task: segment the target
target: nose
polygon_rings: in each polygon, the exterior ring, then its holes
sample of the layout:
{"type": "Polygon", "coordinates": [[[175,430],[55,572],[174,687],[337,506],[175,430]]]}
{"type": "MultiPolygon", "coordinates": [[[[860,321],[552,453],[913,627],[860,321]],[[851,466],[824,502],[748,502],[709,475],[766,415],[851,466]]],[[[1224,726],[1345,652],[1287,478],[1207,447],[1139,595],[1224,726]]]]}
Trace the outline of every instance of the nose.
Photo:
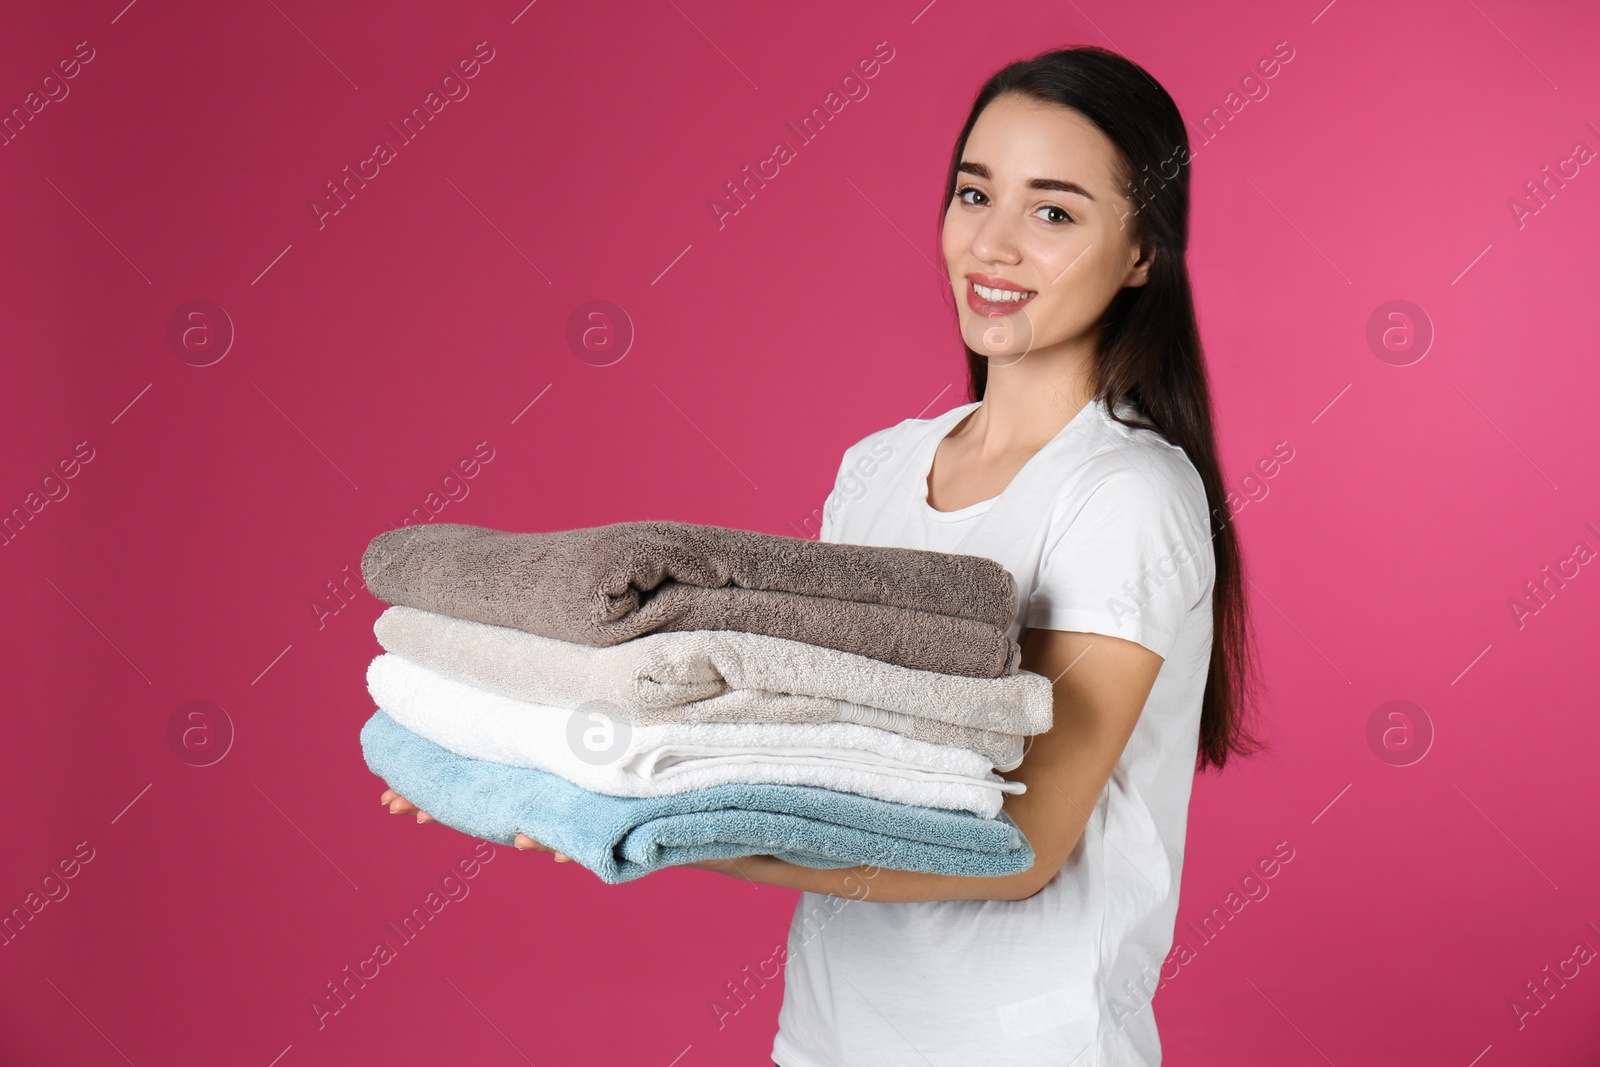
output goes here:
{"type": "Polygon", "coordinates": [[[986,214],[973,234],[971,244],[971,252],[978,261],[987,264],[1014,263],[1018,260],[1016,230],[1019,221],[1002,212],[994,211],[986,214]]]}

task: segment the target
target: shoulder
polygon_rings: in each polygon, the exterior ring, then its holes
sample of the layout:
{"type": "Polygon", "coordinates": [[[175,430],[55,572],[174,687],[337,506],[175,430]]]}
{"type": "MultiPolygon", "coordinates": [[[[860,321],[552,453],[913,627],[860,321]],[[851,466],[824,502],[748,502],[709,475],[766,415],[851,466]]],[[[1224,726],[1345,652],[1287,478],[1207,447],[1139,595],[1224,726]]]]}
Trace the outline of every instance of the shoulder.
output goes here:
{"type": "MultiPolygon", "coordinates": [[[[910,417],[860,438],[845,449],[844,456],[849,457],[869,454],[879,456],[886,460],[892,458],[898,450],[903,451],[912,444],[925,439],[934,427],[957,409],[953,408],[932,416],[926,417],[910,417]]],[[[976,403],[961,404],[959,409],[964,412],[976,407],[976,403]]]]}
{"type": "MultiPolygon", "coordinates": [[[[1205,486],[1197,468],[1184,450],[1156,430],[1127,425],[1111,417],[1102,407],[1095,425],[1096,432],[1086,464],[1095,486],[1125,500],[1162,501],[1183,506],[1204,517],[1207,509],[1205,486]]],[[[1139,412],[1130,406],[1118,410],[1126,416],[1138,419],[1139,412]]]]}
{"type": "Polygon", "coordinates": [[[1029,627],[1103,633],[1138,641],[1165,658],[1171,651],[1188,614],[1203,605],[1216,579],[1214,547],[1203,480],[1185,453],[1156,431],[1124,426],[1102,412],[1090,424],[1090,430],[1074,440],[1069,472],[1056,490],[1052,516],[1045,532],[1039,580],[1030,603],[1029,627]]]}
{"type": "MultiPolygon", "coordinates": [[[[844,450],[836,481],[837,486],[853,485],[855,480],[873,477],[881,468],[899,465],[956,409],[948,409],[944,412],[930,417],[910,417],[860,438],[844,450]]],[[[975,404],[961,405],[961,411],[970,410],[975,404]]]]}
{"type": "MultiPolygon", "coordinates": [[[[1202,538],[1210,537],[1209,508],[1203,479],[1185,451],[1157,431],[1129,426],[1113,418],[1103,405],[1096,401],[1098,410],[1080,444],[1079,458],[1070,477],[1059,486],[1054,506],[1054,525],[1059,533],[1077,522],[1115,517],[1119,525],[1146,525],[1173,531],[1181,529],[1199,531],[1202,538]]],[[[1130,406],[1118,411],[1137,420],[1138,411],[1130,406]]]]}

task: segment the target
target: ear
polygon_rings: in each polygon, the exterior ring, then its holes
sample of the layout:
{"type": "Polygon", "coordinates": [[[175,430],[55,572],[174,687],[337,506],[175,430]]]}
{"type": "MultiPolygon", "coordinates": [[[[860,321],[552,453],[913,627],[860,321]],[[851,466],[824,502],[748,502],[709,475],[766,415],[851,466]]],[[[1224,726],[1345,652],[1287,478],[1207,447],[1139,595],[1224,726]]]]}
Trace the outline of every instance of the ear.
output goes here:
{"type": "Polygon", "coordinates": [[[1131,263],[1125,284],[1128,287],[1144,286],[1147,282],[1150,269],[1157,251],[1154,245],[1142,245],[1138,250],[1139,257],[1131,263]]]}

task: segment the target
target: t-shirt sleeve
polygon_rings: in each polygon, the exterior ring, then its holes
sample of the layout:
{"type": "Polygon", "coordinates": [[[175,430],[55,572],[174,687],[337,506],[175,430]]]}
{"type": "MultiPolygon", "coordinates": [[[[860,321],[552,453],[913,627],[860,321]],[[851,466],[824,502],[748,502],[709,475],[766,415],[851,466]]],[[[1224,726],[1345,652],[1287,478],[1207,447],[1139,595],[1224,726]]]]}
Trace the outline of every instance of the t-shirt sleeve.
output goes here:
{"type": "Polygon", "coordinates": [[[895,458],[896,449],[890,437],[900,426],[895,426],[860,439],[850,446],[843,453],[834,484],[823,505],[820,541],[833,541],[840,526],[840,512],[849,502],[865,495],[873,480],[879,477],[883,465],[895,458]]]}
{"type": "Polygon", "coordinates": [[[1177,485],[1131,470],[1114,474],[1094,488],[1077,513],[1047,533],[1036,584],[1029,601],[1027,627],[1098,633],[1134,641],[1166,658],[1172,651],[1184,616],[1201,603],[1213,582],[1214,560],[1203,500],[1197,510],[1177,485]]]}
{"type": "Polygon", "coordinates": [[[838,490],[834,489],[830,491],[823,505],[819,540],[823,542],[833,542],[834,518],[839,502],[838,490]]]}
{"type": "Polygon", "coordinates": [[[853,458],[859,449],[859,443],[848,447],[843,454],[836,476],[834,485],[828,494],[823,505],[819,540],[825,542],[834,542],[839,523],[839,510],[851,497],[848,475],[853,458]]]}

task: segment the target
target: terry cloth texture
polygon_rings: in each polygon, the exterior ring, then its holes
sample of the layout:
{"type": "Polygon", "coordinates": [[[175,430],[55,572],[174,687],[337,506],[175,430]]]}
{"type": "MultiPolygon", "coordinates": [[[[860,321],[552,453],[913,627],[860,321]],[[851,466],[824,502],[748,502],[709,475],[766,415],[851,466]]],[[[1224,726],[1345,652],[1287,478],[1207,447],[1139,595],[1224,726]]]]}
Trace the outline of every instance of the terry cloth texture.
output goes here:
{"type": "Polygon", "coordinates": [[[667,797],[621,798],[590,792],[554,774],[460,757],[411,732],[379,708],[363,727],[360,736],[364,758],[372,773],[443,824],[481,839],[511,845],[519,832],[569,856],[610,884],[630,881],[664,867],[718,858],[768,854],[812,868],[836,868],[861,864],[931,873],[996,876],[1026,871],[1035,861],[1031,845],[1006,814],[990,820],[966,813],[910,806],[815,787],[763,784],[722,785],[667,797]]]}
{"type": "Polygon", "coordinates": [[[734,782],[803,785],[844,791],[901,803],[969,811],[987,818],[999,814],[1004,795],[1025,792],[1024,783],[1007,781],[989,771],[989,760],[975,752],[922,742],[854,723],[679,723],[638,726],[597,704],[573,709],[529,703],[474,688],[393,653],[383,653],[368,665],[368,689],[375,702],[404,727],[461,756],[556,773],[588,790],[616,796],[662,796],[734,782]]]}
{"type": "Polygon", "coordinates": [[[977,678],[914,669],[818,645],[739,631],[707,630],[648,634],[610,647],[595,647],[399,605],[385,609],[373,625],[380,646],[460,681],[519,700],[571,709],[593,701],[613,705],[638,725],[660,722],[857,722],[924,741],[983,752],[997,768],[1010,771],[1021,763],[1024,736],[1046,732],[1053,721],[1053,693],[1049,680],[1028,670],[997,678],[977,678]]]}
{"type": "Polygon", "coordinates": [[[362,575],[371,593],[380,600],[587,645],[609,646],[655,631],[736,630],[813,643],[914,668],[980,677],[1015,673],[1021,650],[1006,632],[1017,612],[1016,582],[1005,567],[986,557],[891,547],[828,543],[730,528],[666,521],[644,521],[540,533],[513,533],[460,524],[414,525],[375,536],[362,557],[362,575]]]}

